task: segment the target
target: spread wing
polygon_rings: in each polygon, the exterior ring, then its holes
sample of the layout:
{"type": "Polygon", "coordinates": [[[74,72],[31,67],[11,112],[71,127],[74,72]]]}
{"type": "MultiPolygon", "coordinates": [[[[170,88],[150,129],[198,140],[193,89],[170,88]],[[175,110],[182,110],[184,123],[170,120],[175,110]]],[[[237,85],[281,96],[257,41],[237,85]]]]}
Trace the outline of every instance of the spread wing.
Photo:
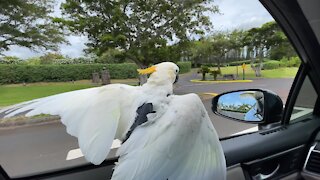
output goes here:
{"type": "Polygon", "coordinates": [[[109,152],[116,133],[120,116],[121,110],[120,104],[121,98],[125,98],[129,91],[134,87],[116,84],[106,86],[81,90],[64,93],[23,103],[9,107],[0,111],[0,114],[5,114],[5,117],[10,117],[18,114],[25,113],[26,116],[31,116],[41,114],[59,115],[63,124],[66,125],[68,133],[78,138],[79,146],[86,159],[94,164],[100,164],[105,159],[109,152]]]}
{"type": "Polygon", "coordinates": [[[172,96],[168,109],[160,118],[155,121],[150,121],[136,128],[129,139],[122,145],[118,151],[120,156],[119,161],[115,168],[112,179],[115,180],[120,180],[124,179],[129,180],[151,180],[163,180],[167,179],[171,180],[202,179],[215,179],[222,180],[226,179],[226,166],[224,154],[216,132],[200,99],[197,95],[193,94],[179,96],[172,96]]]}

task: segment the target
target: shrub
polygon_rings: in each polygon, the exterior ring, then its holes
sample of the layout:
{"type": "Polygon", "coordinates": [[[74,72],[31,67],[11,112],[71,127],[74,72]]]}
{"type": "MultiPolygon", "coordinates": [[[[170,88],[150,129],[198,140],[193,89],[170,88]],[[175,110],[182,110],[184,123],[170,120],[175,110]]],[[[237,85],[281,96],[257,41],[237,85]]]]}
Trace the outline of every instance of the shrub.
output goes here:
{"type": "Polygon", "coordinates": [[[0,64],[22,64],[25,62],[19,58],[15,56],[6,56],[0,59],[0,64]]]}
{"type": "Polygon", "coordinates": [[[283,67],[287,66],[286,65],[286,64],[280,61],[272,60],[268,60],[270,61],[264,62],[263,69],[267,70],[270,69],[275,69],[283,67]]]}
{"type": "Polygon", "coordinates": [[[178,67],[179,65],[180,73],[186,73],[190,71],[191,69],[191,62],[177,62],[178,67]]]}
{"type": "Polygon", "coordinates": [[[301,61],[299,57],[297,56],[295,57],[293,57],[288,60],[287,58],[282,58],[281,61],[282,62],[286,64],[286,67],[299,67],[301,63],[301,61]]]}
{"type": "Polygon", "coordinates": [[[208,66],[204,65],[203,64],[198,72],[199,73],[203,74],[202,75],[202,80],[206,80],[206,74],[210,72],[210,70],[208,66]]]}
{"type": "Polygon", "coordinates": [[[251,60],[241,60],[243,61],[238,61],[227,63],[228,64],[230,65],[228,66],[239,66],[243,64],[243,63],[248,64],[252,63],[251,62],[251,60]]]}
{"type": "Polygon", "coordinates": [[[221,73],[221,72],[218,68],[217,70],[211,70],[211,73],[209,73],[213,76],[214,80],[217,80],[217,76],[222,74],[221,73]]]}
{"type": "Polygon", "coordinates": [[[40,65],[40,58],[38,57],[33,57],[29,58],[25,60],[27,66],[28,65],[40,65]]]}
{"type": "Polygon", "coordinates": [[[39,82],[62,81],[66,81],[87,79],[91,79],[93,72],[100,72],[105,66],[109,71],[111,78],[116,79],[136,78],[138,75],[136,70],[137,66],[132,63],[126,63],[122,64],[87,64],[65,65],[8,65],[0,64],[0,84],[16,83],[29,82],[39,82]]]}

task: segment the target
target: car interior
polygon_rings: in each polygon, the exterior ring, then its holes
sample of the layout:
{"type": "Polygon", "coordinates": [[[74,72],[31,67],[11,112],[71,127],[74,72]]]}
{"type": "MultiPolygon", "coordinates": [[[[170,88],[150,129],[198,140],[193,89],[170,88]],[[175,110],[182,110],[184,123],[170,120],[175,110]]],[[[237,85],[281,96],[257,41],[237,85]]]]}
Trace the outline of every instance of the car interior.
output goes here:
{"type": "MultiPolygon", "coordinates": [[[[263,123],[255,122],[248,123],[259,123],[259,131],[242,135],[237,135],[220,139],[225,154],[227,165],[227,180],[268,180],[272,179],[295,180],[303,179],[308,180],[320,179],[320,100],[319,98],[320,88],[320,15],[319,11],[320,5],[320,1],[314,0],[305,1],[299,0],[260,0],[261,2],[282,28],[290,40],[302,60],[302,63],[295,78],[288,97],[287,102],[283,102],[284,106],[274,105],[270,107],[264,107],[263,123]],[[279,112],[281,117],[277,119],[279,112]]],[[[114,165],[117,161],[117,157],[109,155],[107,159],[101,164],[97,166],[88,163],[84,165],[63,169],[20,177],[10,177],[0,166],[0,179],[49,179],[53,180],[76,179],[106,179],[111,178],[114,165]]],[[[272,101],[271,97],[265,96],[264,101],[266,105],[272,101]]],[[[213,111],[217,111],[217,103],[213,103],[213,111]]],[[[212,101],[215,102],[220,97],[218,96],[212,101]]],[[[256,90],[258,91],[265,92],[265,90],[256,90]]],[[[242,91],[253,91],[249,89],[242,91]]]]}

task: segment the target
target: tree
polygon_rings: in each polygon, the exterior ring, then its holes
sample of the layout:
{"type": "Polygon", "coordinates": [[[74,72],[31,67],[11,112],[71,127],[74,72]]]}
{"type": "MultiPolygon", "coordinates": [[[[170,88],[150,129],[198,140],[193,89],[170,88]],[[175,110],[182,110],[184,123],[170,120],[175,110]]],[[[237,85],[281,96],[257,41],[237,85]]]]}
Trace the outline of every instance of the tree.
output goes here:
{"type": "Polygon", "coordinates": [[[11,1],[4,0],[0,0],[0,5],[1,9],[0,14],[0,55],[2,51],[9,50],[11,45],[16,45],[26,47],[35,50],[38,48],[56,50],[57,48],[57,43],[65,42],[64,37],[63,31],[58,29],[55,24],[51,23],[51,17],[48,15],[52,12],[53,6],[53,0],[9,0],[11,1]]]}
{"type": "Polygon", "coordinates": [[[203,74],[202,75],[202,81],[205,81],[206,79],[206,74],[209,73],[210,73],[210,68],[208,66],[204,65],[203,64],[198,72],[199,73],[203,74]]]}
{"type": "Polygon", "coordinates": [[[87,51],[95,53],[100,56],[110,49],[116,48],[124,52],[125,57],[133,61],[142,68],[152,63],[156,63],[163,60],[154,58],[155,55],[164,54],[162,52],[174,50],[167,47],[168,40],[187,41],[189,34],[203,34],[207,31],[211,30],[212,26],[208,16],[204,14],[208,12],[218,13],[218,7],[214,5],[208,0],[203,1],[195,0],[182,1],[178,0],[148,0],[150,1],[140,0],[133,1],[125,0],[112,1],[98,0],[88,1],[76,0],[67,0],[61,5],[65,16],[64,18],[56,18],[54,22],[59,22],[73,33],[87,35],[89,40],[87,51]]]}
{"type": "Polygon", "coordinates": [[[48,53],[40,57],[40,64],[54,64],[56,60],[62,59],[66,58],[62,55],[57,53],[48,53]]]}
{"type": "Polygon", "coordinates": [[[248,46],[249,52],[251,51],[252,56],[251,57],[252,61],[251,62],[251,67],[255,72],[256,76],[259,77],[261,76],[261,70],[263,66],[263,60],[266,52],[273,46],[275,47],[286,41],[286,37],[280,29],[280,27],[276,24],[277,23],[273,21],[263,24],[261,27],[257,28],[253,28],[247,31],[246,33],[247,33],[244,39],[244,45],[248,46]],[[255,57],[258,57],[258,64],[253,64],[255,63],[257,58],[255,57]]]}
{"type": "Polygon", "coordinates": [[[120,51],[116,49],[110,49],[108,50],[101,55],[101,56],[97,58],[96,62],[101,63],[123,63],[125,60],[124,56],[123,58],[123,53],[120,51]]]}
{"type": "Polygon", "coordinates": [[[2,58],[2,61],[0,61],[1,63],[8,64],[20,64],[24,62],[24,61],[15,56],[6,56],[2,58]]]}
{"type": "Polygon", "coordinates": [[[41,62],[40,57],[33,57],[26,59],[26,64],[29,65],[40,65],[40,63],[41,65],[40,60],[41,62]]]}
{"type": "Polygon", "coordinates": [[[221,65],[221,58],[222,60],[225,56],[227,51],[228,52],[231,48],[231,42],[229,37],[228,34],[222,33],[218,33],[214,35],[210,38],[211,46],[211,50],[212,54],[216,57],[218,66],[218,71],[221,71],[220,67],[221,65]]]}
{"type": "Polygon", "coordinates": [[[287,41],[275,46],[272,46],[269,53],[270,59],[275,60],[279,60],[285,57],[289,60],[293,57],[297,56],[297,55],[294,49],[290,43],[291,42],[287,41]]]}
{"type": "Polygon", "coordinates": [[[235,29],[237,30],[232,31],[229,35],[229,41],[230,41],[229,45],[229,49],[234,51],[229,52],[227,52],[231,54],[227,57],[227,58],[231,56],[231,58],[233,61],[236,60],[240,60],[240,58],[245,58],[243,54],[244,47],[243,45],[243,41],[245,37],[245,31],[235,29]]]}
{"type": "Polygon", "coordinates": [[[206,63],[211,63],[210,59],[211,51],[211,44],[209,40],[204,38],[203,38],[198,41],[196,41],[192,42],[192,46],[191,50],[193,65],[194,63],[195,67],[199,67],[199,64],[206,63]]]}

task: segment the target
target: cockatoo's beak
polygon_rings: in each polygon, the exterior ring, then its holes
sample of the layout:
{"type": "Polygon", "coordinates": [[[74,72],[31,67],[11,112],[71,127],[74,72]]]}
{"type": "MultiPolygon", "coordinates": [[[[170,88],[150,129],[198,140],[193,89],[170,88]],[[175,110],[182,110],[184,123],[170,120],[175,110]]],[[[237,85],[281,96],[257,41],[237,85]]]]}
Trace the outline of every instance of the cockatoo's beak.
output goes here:
{"type": "Polygon", "coordinates": [[[176,75],[176,80],[175,78],[174,84],[178,82],[179,76],[180,75],[176,75]]]}

